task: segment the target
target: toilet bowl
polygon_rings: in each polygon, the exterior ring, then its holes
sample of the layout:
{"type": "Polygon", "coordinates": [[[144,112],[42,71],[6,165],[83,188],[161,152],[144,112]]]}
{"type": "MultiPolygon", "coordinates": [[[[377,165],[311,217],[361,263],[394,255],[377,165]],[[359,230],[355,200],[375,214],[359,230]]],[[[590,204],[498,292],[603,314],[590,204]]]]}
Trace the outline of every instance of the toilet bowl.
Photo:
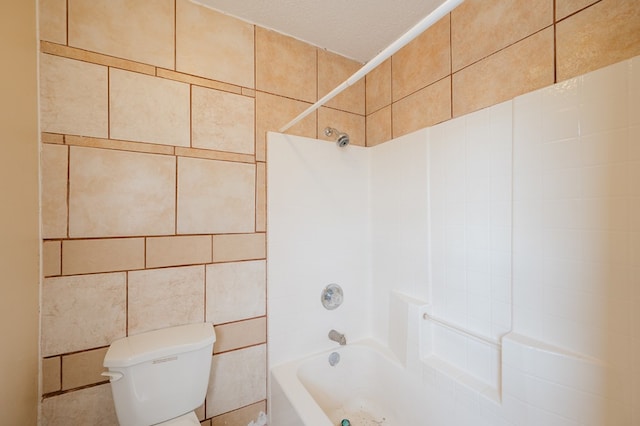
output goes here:
{"type": "Polygon", "coordinates": [[[134,426],[169,425],[176,426],[201,425],[194,411],[203,404],[206,394],[209,380],[215,334],[213,327],[210,323],[198,323],[157,330],[123,338],[112,343],[107,352],[103,365],[109,370],[102,374],[109,377],[118,420],[121,426],[134,426]]]}

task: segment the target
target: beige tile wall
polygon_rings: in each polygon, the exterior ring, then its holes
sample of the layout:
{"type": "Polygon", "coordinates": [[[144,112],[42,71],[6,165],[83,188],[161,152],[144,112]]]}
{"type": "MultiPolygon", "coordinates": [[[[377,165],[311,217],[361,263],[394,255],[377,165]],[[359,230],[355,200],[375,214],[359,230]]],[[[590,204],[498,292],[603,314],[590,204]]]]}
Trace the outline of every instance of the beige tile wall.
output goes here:
{"type": "Polygon", "coordinates": [[[366,145],[372,146],[436,123],[496,104],[514,97],[640,54],[640,2],[620,0],[466,0],[463,4],[366,76],[366,145]],[[444,88],[444,79],[450,79],[450,87],[444,88]]]}
{"type": "MultiPolygon", "coordinates": [[[[109,344],[117,338],[172,325],[206,321],[214,323],[218,336],[212,359],[214,372],[206,405],[199,410],[203,422],[213,425],[255,419],[266,407],[266,131],[274,131],[359,68],[360,64],[282,35],[246,23],[185,0],[160,0],[151,7],[142,0],[40,0],[40,64],[42,147],[43,270],[42,323],[43,424],[56,425],[79,419],[88,424],[115,424],[113,406],[102,373],[102,361],[109,344]]],[[[364,80],[290,131],[315,138],[325,125],[350,131],[354,144],[365,146],[365,85],[364,80]]]]}

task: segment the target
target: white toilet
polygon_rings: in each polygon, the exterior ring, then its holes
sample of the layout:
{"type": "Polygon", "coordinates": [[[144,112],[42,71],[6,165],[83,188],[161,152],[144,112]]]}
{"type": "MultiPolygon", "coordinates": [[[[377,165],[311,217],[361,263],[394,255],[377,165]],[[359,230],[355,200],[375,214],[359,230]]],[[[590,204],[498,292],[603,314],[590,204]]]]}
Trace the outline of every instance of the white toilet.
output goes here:
{"type": "Polygon", "coordinates": [[[211,366],[212,349],[216,336],[212,325],[208,323],[198,323],[157,330],[120,339],[112,343],[105,357],[103,365],[109,370],[102,375],[109,376],[118,420],[121,426],[178,425],[201,425],[194,410],[202,405],[206,396],[211,366]]]}

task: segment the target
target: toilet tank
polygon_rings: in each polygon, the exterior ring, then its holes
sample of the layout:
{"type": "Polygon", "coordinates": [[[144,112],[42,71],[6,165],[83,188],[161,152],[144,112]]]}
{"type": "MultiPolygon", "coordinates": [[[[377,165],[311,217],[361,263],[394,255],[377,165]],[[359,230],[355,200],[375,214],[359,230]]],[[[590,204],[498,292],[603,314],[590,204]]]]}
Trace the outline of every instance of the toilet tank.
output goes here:
{"type": "Polygon", "coordinates": [[[112,343],[104,359],[104,367],[108,368],[108,375],[110,379],[116,412],[121,426],[144,426],[156,424],[182,415],[194,410],[202,404],[206,396],[212,359],[212,350],[215,339],[215,333],[212,325],[208,323],[197,323],[152,331],[120,339],[112,343]]]}

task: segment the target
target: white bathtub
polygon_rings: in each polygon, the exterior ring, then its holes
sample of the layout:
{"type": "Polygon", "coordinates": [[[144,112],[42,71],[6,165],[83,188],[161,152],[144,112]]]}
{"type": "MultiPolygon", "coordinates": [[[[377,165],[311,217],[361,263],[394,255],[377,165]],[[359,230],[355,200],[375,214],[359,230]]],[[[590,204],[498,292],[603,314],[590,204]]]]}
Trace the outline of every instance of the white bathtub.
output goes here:
{"type": "Polygon", "coordinates": [[[382,347],[373,341],[366,340],[358,342],[307,358],[271,368],[271,424],[279,426],[322,426],[339,425],[342,419],[349,419],[353,426],[374,426],[414,425],[423,424],[424,412],[420,413],[425,404],[423,393],[420,389],[419,378],[412,378],[400,364],[382,347]],[[332,367],[327,359],[333,351],[340,353],[340,362],[332,367]]]}

